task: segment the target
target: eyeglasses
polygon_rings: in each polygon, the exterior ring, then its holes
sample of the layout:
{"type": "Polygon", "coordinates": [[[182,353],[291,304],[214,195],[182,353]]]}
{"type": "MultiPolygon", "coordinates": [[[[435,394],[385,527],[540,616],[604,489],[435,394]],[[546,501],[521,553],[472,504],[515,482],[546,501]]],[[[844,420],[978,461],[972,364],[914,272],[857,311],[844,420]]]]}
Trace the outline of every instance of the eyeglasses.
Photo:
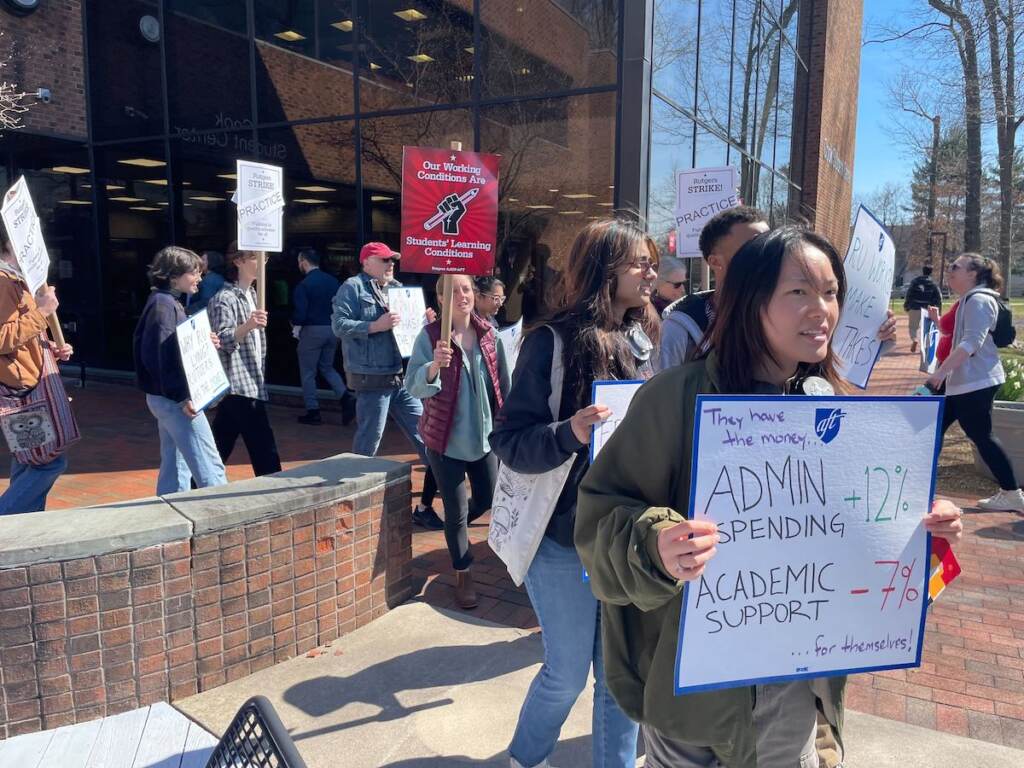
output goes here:
{"type": "Polygon", "coordinates": [[[490,299],[500,305],[504,303],[507,297],[503,296],[499,296],[494,294],[484,293],[479,294],[483,297],[490,299]]]}
{"type": "Polygon", "coordinates": [[[392,264],[399,260],[394,257],[391,256],[387,257],[373,257],[384,264],[392,264]]]}
{"type": "Polygon", "coordinates": [[[962,265],[961,265],[957,263],[953,263],[950,268],[950,270],[955,272],[962,268],[962,265]]]}
{"type": "Polygon", "coordinates": [[[671,286],[675,289],[678,290],[683,287],[686,281],[682,280],[683,281],[666,281],[666,284],[671,286]]]}
{"type": "Polygon", "coordinates": [[[656,271],[658,267],[658,263],[650,259],[641,259],[630,264],[630,267],[639,269],[645,273],[649,271],[656,271]]]}

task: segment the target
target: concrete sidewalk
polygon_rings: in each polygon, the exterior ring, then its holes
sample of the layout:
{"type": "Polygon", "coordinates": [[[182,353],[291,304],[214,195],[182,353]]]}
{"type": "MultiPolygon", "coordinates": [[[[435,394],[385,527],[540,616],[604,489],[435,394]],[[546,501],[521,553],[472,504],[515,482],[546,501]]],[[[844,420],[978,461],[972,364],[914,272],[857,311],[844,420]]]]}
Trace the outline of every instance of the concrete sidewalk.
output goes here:
{"type": "MultiPolygon", "coordinates": [[[[506,751],[527,689],[539,666],[542,653],[540,636],[412,601],[314,654],[288,661],[232,683],[175,703],[176,707],[215,734],[221,734],[241,704],[253,694],[264,694],[273,704],[310,768],[437,768],[474,765],[508,766],[506,751]]],[[[1023,751],[862,714],[847,712],[848,768],[959,768],[963,766],[1022,765],[1023,751]]],[[[583,768],[591,764],[590,735],[591,689],[587,689],[573,709],[551,761],[560,768],[583,768]]]]}

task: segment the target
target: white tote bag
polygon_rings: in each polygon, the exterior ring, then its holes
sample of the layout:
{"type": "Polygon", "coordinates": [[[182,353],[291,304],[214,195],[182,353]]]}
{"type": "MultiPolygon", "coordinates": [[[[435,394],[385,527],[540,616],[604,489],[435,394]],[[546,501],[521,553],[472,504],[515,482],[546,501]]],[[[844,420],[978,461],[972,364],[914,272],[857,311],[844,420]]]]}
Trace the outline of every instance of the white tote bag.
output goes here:
{"type": "MultiPolygon", "coordinates": [[[[541,474],[527,474],[516,472],[503,463],[499,469],[492,505],[488,539],[489,546],[506,565],[510,576],[516,585],[521,585],[538,548],[576,457],[575,453],[556,469],[541,474]]],[[[558,332],[548,326],[554,337],[551,373],[551,392],[549,406],[554,423],[558,421],[564,375],[563,342],[558,332]]]]}

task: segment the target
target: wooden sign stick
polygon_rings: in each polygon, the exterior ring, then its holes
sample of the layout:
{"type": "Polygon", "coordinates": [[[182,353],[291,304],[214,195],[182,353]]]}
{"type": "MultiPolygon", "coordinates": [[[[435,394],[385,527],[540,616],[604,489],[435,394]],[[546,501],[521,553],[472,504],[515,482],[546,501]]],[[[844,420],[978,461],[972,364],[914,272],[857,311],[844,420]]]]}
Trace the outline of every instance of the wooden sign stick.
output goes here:
{"type": "Polygon", "coordinates": [[[257,251],[258,271],[256,280],[257,302],[257,308],[262,311],[266,311],[266,269],[267,255],[265,251],[257,251]]]}
{"type": "MultiPolygon", "coordinates": [[[[56,311],[46,317],[46,322],[52,338],[59,348],[65,346],[65,340],[58,316],[56,311]]],[[[45,284],[39,289],[44,292],[49,289],[49,285],[45,284]]]]}
{"type": "MultiPolygon", "coordinates": [[[[453,286],[450,275],[443,275],[441,278],[442,283],[441,302],[441,341],[449,346],[451,342],[452,318],[453,286]]],[[[454,151],[462,151],[462,141],[450,141],[450,149],[454,151]]]]}

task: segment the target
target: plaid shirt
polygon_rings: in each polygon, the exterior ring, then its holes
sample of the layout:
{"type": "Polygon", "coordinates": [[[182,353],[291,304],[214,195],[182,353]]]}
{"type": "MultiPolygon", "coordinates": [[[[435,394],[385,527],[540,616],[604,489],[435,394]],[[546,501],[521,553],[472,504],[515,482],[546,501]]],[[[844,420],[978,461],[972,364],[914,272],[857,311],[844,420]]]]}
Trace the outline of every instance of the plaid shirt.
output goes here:
{"type": "Polygon", "coordinates": [[[231,394],[265,401],[269,399],[265,384],[265,370],[267,346],[265,329],[261,328],[247,334],[241,342],[236,341],[235,332],[237,327],[248,321],[255,303],[255,291],[251,286],[247,293],[234,282],[226,282],[224,286],[210,301],[207,307],[212,330],[219,336],[221,344],[219,354],[231,388],[231,394]]]}

